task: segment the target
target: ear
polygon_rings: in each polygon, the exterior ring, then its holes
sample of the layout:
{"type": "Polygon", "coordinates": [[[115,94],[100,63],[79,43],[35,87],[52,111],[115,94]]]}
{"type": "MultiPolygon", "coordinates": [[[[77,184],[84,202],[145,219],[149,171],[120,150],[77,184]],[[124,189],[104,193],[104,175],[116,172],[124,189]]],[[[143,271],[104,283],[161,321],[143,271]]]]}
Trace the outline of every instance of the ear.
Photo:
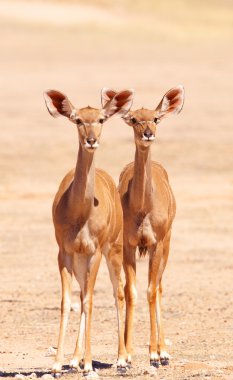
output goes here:
{"type": "Polygon", "coordinates": [[[126,90],[119,92],[107,103],[106,104],[103,109],[106,117],[109,117],[117,113],[122,116],[129,112],[133,102],[134,90],[130,89],[131,90],[126,90]]]}
{"type": "Polygon", "coordinates": [[[107,103],[117,94],[117,92],[111,89],[106,88],[102,88],[101,93],[101,102],[103,109],[107,103]]]}
{"type": "Polygon", "coordinates": [[[182,85],[176,86],[178,87],[173,88],[167,92],[164,96],[156,109],[159,118],[162,118],[170,114],[178,114],[182,110],[184,102],[184,88],[182,85]]]}
{"type": "Polygon", "coordinates": [[[49,90],[45,92],[44,91],[44,95],[45,103],[49,112],[53,117],[57,117],[61,115],[65,116],[69,118],[75,109],[66,96],[62,93],[58,91],[54,90],[49,90]]]}

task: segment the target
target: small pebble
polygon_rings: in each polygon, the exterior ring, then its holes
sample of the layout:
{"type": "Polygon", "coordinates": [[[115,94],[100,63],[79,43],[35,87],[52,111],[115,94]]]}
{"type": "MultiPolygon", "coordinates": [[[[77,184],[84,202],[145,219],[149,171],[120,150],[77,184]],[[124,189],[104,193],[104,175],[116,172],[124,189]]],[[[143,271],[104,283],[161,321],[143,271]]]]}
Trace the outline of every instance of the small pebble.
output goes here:
{"type": "Polygon", "coordinates": [[[45,380],[54,380],[54,377],[50,374],[44,374],[41,378],[45,380]]]}
{"type": "Polygon", "coordinates": [[[45,354],[46,357],[50,356],[54,356],[56,354],[57,350],[56,348],[51,346],[52,347],[49,347],[45,354]]]}
{"type": "Polygon", "coordinates": [[[36,373],[31,373],[28,377],[29,379],[33,379],[37,378],[37,377],[36,373]]]}

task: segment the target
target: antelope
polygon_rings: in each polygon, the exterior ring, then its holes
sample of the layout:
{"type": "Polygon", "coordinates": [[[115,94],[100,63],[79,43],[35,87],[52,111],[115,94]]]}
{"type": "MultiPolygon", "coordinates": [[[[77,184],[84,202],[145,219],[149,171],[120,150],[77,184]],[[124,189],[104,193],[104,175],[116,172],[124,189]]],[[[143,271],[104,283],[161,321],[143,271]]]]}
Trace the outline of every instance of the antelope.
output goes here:
{"type": "Polygon", "coordinates": [[[65,176],[60,185],[53,204],[52,211],[56,239],[59,248],[58,263],[61,279],[62,291],[60,327],[57,353],[52,370],[57,376],[61,372],[64,353],[64,342],[71,304],[72,274],[76,278],[80,287],[81,313],[79,331],[75,350],[70,365],[73,368],[79,369],[79,364],[82,359],[84,360],[84,374],[89,374],[93,372],[90,340],[91,332],[92,303],[94,286],[102,254],[105,256],[113,288],[117,312],[118,326],[118,354],[117,367],[126,367],[126,352],[124,342],[124,332],[123,311],[124,293],[120,275],[123,258],[123,218],[120,198],[113,180],[106,172],[100,169],[95,169],[94,154],[100,143],[100,139],[103,123],[116,112],[123,114],[128,111],[132,103],[133,93],[130,89],[116,93],[110,98],[108,92],[103,88],[102,93],[102,100],[104,107],[97,109],[89,106],[84,108],[75,108],[64,93],[50,89],[44,93],[45,103],[50,114],[54,117],[62,115],[67,118],[77,126],[79,141],[79,146],[76,167],[65,176]],[[83,340],[85,336],[85,353],[83,358],[83,340]]]}
{"type": "Polygon", "coordinates": [[[126,166],[121,173],[118,187],[122,203],[124,224],[123,235],[123,263],[126,279],[125,292],[126,306],[125,339],[128,363],[131,363],[133,347],[132,341],[134,312],[137,297],[136,284],[136,248],[138,247],[140,256],[145,256],[148,251],[149,257],[147,297],[149,306],[150,320],[150,338],[149,349],[151,366],[159,367],[159,362],[163,365],[169,364],[169,355],[166,350],[161,311],[162,283],[162,278],[168,259],[172,225],[176,209],[175,199],[168,181],[168,176],[164,168],[156,162],[152,161],[150,147],[155,138],[156,126],[162,119],[171,114],[177,114],[182,110],[184,99],[184,88],[180,85],[167,92],[155,110],[151,110],[142,108],[134,111],[130,111],[123,116],[124,121],[133,128],[136,147],[135,160],[126,166]]]}

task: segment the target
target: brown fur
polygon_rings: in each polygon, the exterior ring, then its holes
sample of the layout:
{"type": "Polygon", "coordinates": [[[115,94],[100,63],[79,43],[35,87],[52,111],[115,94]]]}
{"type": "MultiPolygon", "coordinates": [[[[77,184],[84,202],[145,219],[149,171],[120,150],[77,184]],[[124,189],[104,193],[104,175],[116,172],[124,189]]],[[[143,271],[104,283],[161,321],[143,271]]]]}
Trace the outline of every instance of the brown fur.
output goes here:
{"type": "Polygon", "coordinates": [[[46,105],[51,115],[56,116],[60,114],[67,117],[76,124],[79,136],[79,148],[76,168],[68,173],[61,182],[53,204],[53,219],[56,238],[59,248],[58,261],[62,284],[61,319],[57,353],[52,372],[60,372],[64,355],[63,351],[65,335],[71,304],[71,289],[72,277],[73,273],[80,285],[81,313],[79,334],[71,363],[72,368],[78,366],[83,357],[83,339],[85,334],[84,372],[92,372],[91,341],[91,322],[93,290],[102,254],[105,255],[113,287],[118,315],[118,366],[126,365],[123,324],[123,307],[124,295],[120,275],[123,257],[123,222],[120,198],[113,180],[107,173],[99,169],[95,169],[94,160],[94,152],[99,145],[103,122],[126,104],[132,96],[131,92],[124,92],[118,93],[106,103],[106,107],[100,110],[90,107],[78,109],[74,108],[66,96],[59,92],[52,90],[45,93],[46,105]],[[122,105],[117,105],[120,97],[122,105]]]}
{"type": "Polygon", "coordinates": [[[165,169],[158,163],[151,161],[150,146],[155,137],[156,127],[159,121],[169,113],[177,113],[182,109],[183,101],[183,88],[180,86],[166,93],[156,110],[149,110],[142,108],[138,110],[129,112],[124,118],[125,122],[133,128],[136,147],[135,161],[127,166],[121,173],[118,187],[122,203],[124,220],[124,230],[123,234],[124,246],[123,262],[126,278],[125,293],[126,305],[125,341],[129,362],[133,351],[132,339],[133,329],[134,308],[136,301],[136,248],[138,247],[140,256],[144,256],[149,252],[148,287],[147,291],[150,314],[151,333],[150,338],[150,361],[159,361],[159,355],[161,361],[168,360],[169,356],[165,351],[165,343],[161,315],[162,277],[168,258],[172,223],[175,216],[176,207],[174,198],[165,169]],[[155,313],[157,317],[158,330],[156,335],[156,328],[155,313]]]}

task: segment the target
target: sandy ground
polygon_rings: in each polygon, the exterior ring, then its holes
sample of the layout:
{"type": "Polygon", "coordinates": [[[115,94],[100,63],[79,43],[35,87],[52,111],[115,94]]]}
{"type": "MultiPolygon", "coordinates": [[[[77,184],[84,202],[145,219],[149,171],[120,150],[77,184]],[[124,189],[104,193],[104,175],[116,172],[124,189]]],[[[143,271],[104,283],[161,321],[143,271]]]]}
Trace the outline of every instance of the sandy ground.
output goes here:
{"type": "MultiPolygon", "coordinates": [[[[34,372],[38,378],[49,373],[54,359],[51,347],[56,347],[60,313],[60,280],[57,265],[57,250],[51,218],[51,205],[60,180],[75,163],[78,144],[75,128],[64,119],[52,120],[45,108],[41,92],[50,87],[64,91],[77,106],[100,106],[100,88],[106,86],[118,89],[136,88],[135,107],[155,107],[166,90],[181,82],[186,87],[186,104],[180,116],[165,120],[159,127],[156,141],[152,149],[154,158],[166,167],[176,197],[178,209],[174,225],[170,258],[164,277],[164,319],[169,352],[172,356],[170,367],[150,368],[148,352],[149,326],[148,309],[146,297],[148,258],[138,260],[138,301],[135,325],[135,354],[132,369],[127,372],[127,378],[150,379],[233,379],[232,317],[233,313],[232,292],[233,267],[232,244],[233,223],[232,84],[232,32],[230,22],[233,12],[232,2],[185,2],[175,0],[164,5],[160,2],[127,2],[112,6],[103,0],[99,6],[97,1],[69,5],[62,2],[6,2],[0,1],[0,84],[1,123],[0,146],[0,311],[0,376],[11,378],[20,373],[29,377],[34,372]]],[[[103,260],[95,288],[92,337],[93,361],[101,378],[118,378],[114,366],[117,350],[116,313],[106,266],[103,260]]],[[[101,145],[97,153],[97,165],[110,173],[117,182],[122,168],[134,158],[133,132],[119,119],[112,119],[104,128],[101,145]]],[[[79,312],[72,312],[67,335],[65,365],[70,361],[77,335],[79,312]]],[[[83,374],[69,374],[65,368],[63,379],[79,378],[83,374]]],[[[74,283],[74,302],[78,302],[79,287],[74,283]]]]}

